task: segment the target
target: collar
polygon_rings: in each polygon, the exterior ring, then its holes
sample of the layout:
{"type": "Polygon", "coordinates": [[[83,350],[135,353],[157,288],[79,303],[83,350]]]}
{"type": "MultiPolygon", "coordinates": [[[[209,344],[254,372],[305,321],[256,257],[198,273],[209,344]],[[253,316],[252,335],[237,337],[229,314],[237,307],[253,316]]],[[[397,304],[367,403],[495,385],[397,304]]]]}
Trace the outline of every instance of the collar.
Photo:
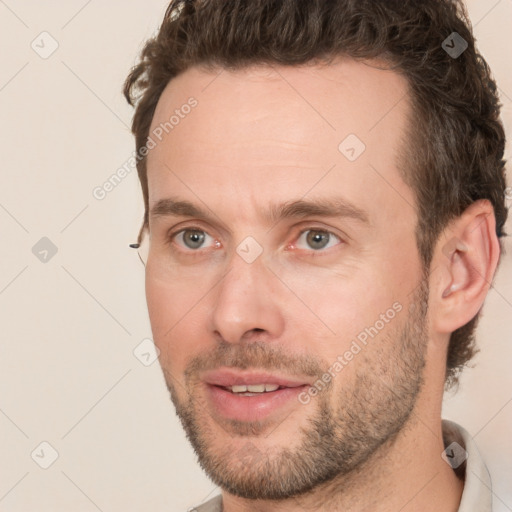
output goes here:
{"type": "MultiPolygon", "coordinates": [[[[474,441],[468,432],[462,427],[455,422],[442,419],[442,426],[445,449],[444,455],[452,456],[452,460],[457,459],[457,451],[459,451],[459,459],[450,464],[457,473],[459,468],[458,464],[462,458],[467,457],[465,461],[465,470],[463,464],[459,464],[463,471],[464,487],[458,512],[472,512],[477,510],[480,512],[492,512],[492,485],[490,475],[483,459],[480,454],[474,441]],[[452,443],[456,444],[449,448],[452,443]]],[[[451,459],[443,457],[447,462],[451,459]]]]}

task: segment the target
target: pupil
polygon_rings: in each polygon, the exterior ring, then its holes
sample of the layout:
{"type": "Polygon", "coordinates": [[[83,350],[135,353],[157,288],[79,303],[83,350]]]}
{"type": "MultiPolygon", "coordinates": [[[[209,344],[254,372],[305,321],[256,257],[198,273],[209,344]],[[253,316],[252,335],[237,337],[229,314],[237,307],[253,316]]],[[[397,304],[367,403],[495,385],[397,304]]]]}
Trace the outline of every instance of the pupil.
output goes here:
{"type": "Polygon", "coordinates": [[[319,231],[310,231],[307,237],[308,244],[313,247],[311,248],[317,249],[322,248],[326,246],[329,240],[329,236],[327,233],[319,231]]]}

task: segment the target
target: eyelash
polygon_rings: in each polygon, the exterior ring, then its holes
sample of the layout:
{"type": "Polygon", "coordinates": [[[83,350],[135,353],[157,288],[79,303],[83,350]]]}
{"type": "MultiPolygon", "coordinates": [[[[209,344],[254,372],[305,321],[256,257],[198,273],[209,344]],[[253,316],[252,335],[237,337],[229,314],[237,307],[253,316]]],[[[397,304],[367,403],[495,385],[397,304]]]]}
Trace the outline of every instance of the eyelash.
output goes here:
{"type": "MultiPolygon", "coordinates": [[[[301,230],[295,240],[299,240],[301,236],[309,231],[315,231],[337,238],[339,241],[338,246],[346,242],[340,236],[329,230],[314,226],[310,226],[305,229],[301,230]]],[[[172,245],[175,238],[182,233],[189,231],[197,231],[208,235],[207,231],[197,226],[187,226],[176,231],[169,233],[166,243],[170,246],[172,245]]],[[[299,249],[300,251],[308,253],[313,257],[324,256],[332,247],[317,250],[311,249],[310,250],[304,249],[299,249]]],[[[183,249],[178,249],[182,252],[192,256],[201,256],[206,249],[199,249],[195,250],[191,249],[183,249]]],[[[295,245],[296,241],[292,243],[295,245]]]]}

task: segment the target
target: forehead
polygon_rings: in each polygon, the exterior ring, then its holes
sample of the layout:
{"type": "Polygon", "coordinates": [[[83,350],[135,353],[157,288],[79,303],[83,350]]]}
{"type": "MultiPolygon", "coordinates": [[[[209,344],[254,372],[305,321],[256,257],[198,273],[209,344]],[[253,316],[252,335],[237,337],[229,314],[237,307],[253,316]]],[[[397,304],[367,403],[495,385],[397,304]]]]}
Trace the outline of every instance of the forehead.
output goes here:
{"type": "Polygon", "coordinates": [[[171,192],[189,198],[211,196],[215,190],[221,190],[244,210],[243,202],[262,203],[262,194],[276,203],[290,197],[321,194],[335,187],[350,196],[351,201],[374,202],[376,207],[394,201],[395,211],[400,206],[406,209],[413,203],[412,193],[402,180],[398,171],[398,155],[406,138],[407,119],[410,113],[407,79],[376,62],[361,62],[345,59],[329,64],[298,66],[255,66],[238,70],[191,68],[171,81],[163,92],[155,111],[150,131],[157,145],[148,153],[148,174],[150,206],[171,192]],[[399,206],[394,196],[400,196],[405,203],[399,206]]]}

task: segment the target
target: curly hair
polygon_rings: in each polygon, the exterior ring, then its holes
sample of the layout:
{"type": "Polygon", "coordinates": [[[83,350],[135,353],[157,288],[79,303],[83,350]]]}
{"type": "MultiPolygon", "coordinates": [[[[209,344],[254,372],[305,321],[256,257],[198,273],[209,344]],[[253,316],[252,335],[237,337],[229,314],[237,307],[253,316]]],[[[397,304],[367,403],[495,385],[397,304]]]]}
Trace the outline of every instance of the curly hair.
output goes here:
{"type": "MultiPolygon", "coordinates": [[[[145,43],[138,63],[133,67],[124,84],[124,94],[130,105],[135,106],[132,128],[138,153],[144,149],[157,103],[168,82],[194,65],[210,69],[221,68],[237,70],[254,64],[294,66],[312,62],[330,62],[339,55],[361,60],[377,59],[406,78],[409,85],[414,122],[409,122],[409,142],[402,148],[400,171],[404,180],[415,193],[417,214],[416,241],[424,269],[429,269],[435,245],[443,229],[472,203],[481,199],[488,199],[494,208],[497,236],[503,236],[507,212],[505,201],[505,133],[499,117],[500,109],[497,87],[487,64],[476,48],[471,26],[464,4],[456,0],[306,0],[171,0],[157,35],[145,43]],[[468,46],[460,55],[450,55],[442,42],[455,35],[468,46]]],[[[447,356],[445,388],[449,388],[458,382],[459,373],[476,352],[474,335],[479,313],[472,320],[451,334],[447,356]]],[[[137,168],[144,198],[145,212],[138,239],[140,244],[144,229],[148,227],[148,192],[146,154],[142,152],[137,159],[137,168]]]]}

